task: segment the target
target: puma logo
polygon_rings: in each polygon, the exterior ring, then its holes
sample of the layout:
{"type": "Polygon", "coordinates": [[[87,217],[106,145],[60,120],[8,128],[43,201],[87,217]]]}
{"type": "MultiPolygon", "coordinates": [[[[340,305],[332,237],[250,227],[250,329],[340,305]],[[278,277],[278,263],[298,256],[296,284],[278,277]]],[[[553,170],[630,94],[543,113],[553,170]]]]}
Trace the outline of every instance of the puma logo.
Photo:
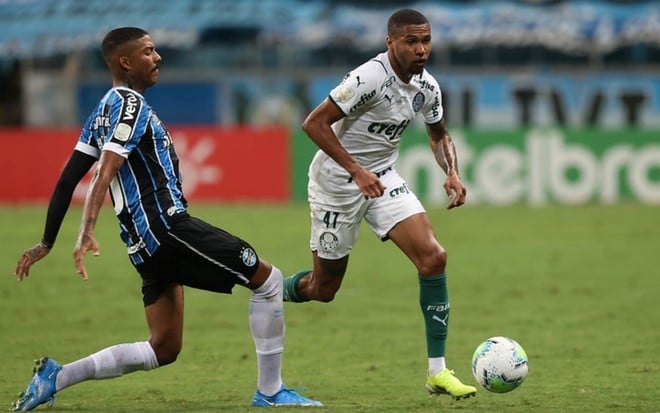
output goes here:
{"type": "Polygon", "coordinates": [[[443,318],[441,318],[436,315],[434,315],[433,314],[432,319],[437,321],[441,323],[445,326],[447,326],[447,324],[448,314],[443,318]]]}

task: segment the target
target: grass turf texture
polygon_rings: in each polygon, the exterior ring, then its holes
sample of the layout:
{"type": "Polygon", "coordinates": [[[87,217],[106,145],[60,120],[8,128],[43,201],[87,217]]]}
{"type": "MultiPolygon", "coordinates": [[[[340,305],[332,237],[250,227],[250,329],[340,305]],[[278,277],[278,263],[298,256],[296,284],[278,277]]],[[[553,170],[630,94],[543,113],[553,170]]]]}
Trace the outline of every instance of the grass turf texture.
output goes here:
{"type": "MultiPolygon", "coordinates": [[[[529,208],[524,206],[501,208],[466,207],[452,211],[436,209],[429,211],[439,237],[449,253],[448,278],[452,308],[447,358],[449,365],[466,383],[475,384],[469,367],[473,350],[487,337],[505,334],[520,342],[529,356],[531,370],[524,384],[512,393],[493,394],[481,389],[476,398],[456,402],[447,397],[429,397],[424,390],[426,359],[422,318],[417,305],[418,289],[414,268],[391,243],[381,243],[364,227],[342,288],[333,303],[286,304],[287,342],[284,360],[284,381],[290,387],[307,389],[303,394],[323,401],[328,412],[660,412],[659,377],[660,311],[656,300],[660,287],[660,215],[656,207],[633,205],[606,206],[529,208]]],[[[40,239],[45,207],[0,208],[1,260],[4,274],[0,288],[0,403],[8,406],[29,381],[32,359],[48,354],[63,364],[112,344],[142,340],[147,338],[137,274],[130,266],[110,207],[104,208],[96,232],[101,248],[101,257],[87,256],[86,264],[90,277],[85,283],[76,275],[71,254],[81,210],[73,208],[65,221],[56,246],[49,257],[33,266],[30,277],[19,284],[12,276],[20,252],[40,239]]],[[[256,384],[255,355],[247,321],[248,290],[236,288],[233,297],[186,289],[185,345],[177,363],[154,371],[134,373],[118,379],[86,382],[59,392],[54,411],[131,412],[233,412],[256,411],[248,406],[256,384]]],[[[190,212],[250,240],[261,256],[277,264],[286,275],[309,266],[307,205],[285,206],[196,206],[190,212]]]]}

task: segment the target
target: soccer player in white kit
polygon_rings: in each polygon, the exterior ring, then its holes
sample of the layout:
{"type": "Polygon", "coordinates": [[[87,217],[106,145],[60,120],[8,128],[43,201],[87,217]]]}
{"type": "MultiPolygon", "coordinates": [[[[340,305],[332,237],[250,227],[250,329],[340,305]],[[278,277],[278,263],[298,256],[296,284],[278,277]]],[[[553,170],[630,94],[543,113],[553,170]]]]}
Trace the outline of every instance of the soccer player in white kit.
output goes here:
{"type": "Polygon", "coordinates": [[[424,207],[394,168],[402,133],[417,115],[423,118],[437,163],[447,175],[443,186],[450,199],[448,209],[464,205],[467,191],[460,178],[455,146],[445,126],[440,88],[437,82],[424,68],[431,49],[431,33],[429,21],[416,10],[404,9],[394,13],[387,22],[387,50],[350,72],[322,103],[311,112],[302,125],[303,129],[319,148],[309,168],[308,198],[310,204],[312,225],[310,243],[313,256],[313,271],[305,270],[285,279],[284,301],[299,302],[313,300],[331,302],[340,286],[347,267],[349,255],[357,239],[360,222],[364,219],[372,230],[383,240],[391,239],[417,268],[420,293],[420,307],[424,317],[428,357],[426,388],[431,394],[447,394],[457,399],[466,398],[476,394],[476,388],[464,384],[446,367],[445,354],[450,304],[448,298],[445,272],[447,253],[438,241],[424,207]]]}

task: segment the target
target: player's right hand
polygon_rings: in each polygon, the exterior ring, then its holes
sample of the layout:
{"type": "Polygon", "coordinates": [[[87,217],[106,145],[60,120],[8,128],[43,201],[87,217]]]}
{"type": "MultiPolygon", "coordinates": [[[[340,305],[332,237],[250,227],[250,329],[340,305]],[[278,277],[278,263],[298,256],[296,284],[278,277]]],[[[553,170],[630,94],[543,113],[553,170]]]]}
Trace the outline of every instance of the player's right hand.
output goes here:
{"type": "Polygon", "coordinates": [[[352,178],[355,183],[359,188],[363,195],[365,199],[377,198],[383,195],[386,189],[376,174],[372,172],[366,170],[362,170],[354,175],[352,178]]]}
{"type": "Polygon", "coordinates": [[[87,271],[84,266],[84,255],[91,250],[94,256],[99,256],[99,244],[92,234],[81,233],[78,238],[73,254],[74,262],[77,272],[82,277],[83,281],[88,279],[87,271]]]}
{"type": "Polygon", "coordinates": [[[47,255],[50,251],[50,249],[40,242],[34,246],[24,251],[18,261],[16,266],[15,275],[20,282],[25,277],[29,276],[29,270],[32,265],[47,255]]]}

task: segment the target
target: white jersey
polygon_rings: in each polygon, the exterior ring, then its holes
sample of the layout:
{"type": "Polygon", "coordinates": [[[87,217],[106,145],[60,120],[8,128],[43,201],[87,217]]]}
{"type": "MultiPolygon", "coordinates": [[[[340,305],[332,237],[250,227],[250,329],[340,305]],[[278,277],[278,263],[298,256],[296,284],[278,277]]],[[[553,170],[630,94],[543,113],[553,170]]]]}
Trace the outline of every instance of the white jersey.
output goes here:
{"type": "MultiPolygon", "coordinates": [[[[402,133],[415,117],[420,114],[428,125],[441,121],[443,114],[440,89],[436,80],[425,69],[421,75],[415,75],[408,84],[400,80],[391,66],[387,52],[383,52],[347,74],[339,85],[331,91],[329,97],[346,116],[331,126],[343,147],[365,168],[373,172],[383,171],[393,166],[397,158],[402,133]]],[[[310,166],[310,178],[317,177],[317,179],[329,174],[349,177],[348,172],[320,149],[316,154],[310,166]]]]}

